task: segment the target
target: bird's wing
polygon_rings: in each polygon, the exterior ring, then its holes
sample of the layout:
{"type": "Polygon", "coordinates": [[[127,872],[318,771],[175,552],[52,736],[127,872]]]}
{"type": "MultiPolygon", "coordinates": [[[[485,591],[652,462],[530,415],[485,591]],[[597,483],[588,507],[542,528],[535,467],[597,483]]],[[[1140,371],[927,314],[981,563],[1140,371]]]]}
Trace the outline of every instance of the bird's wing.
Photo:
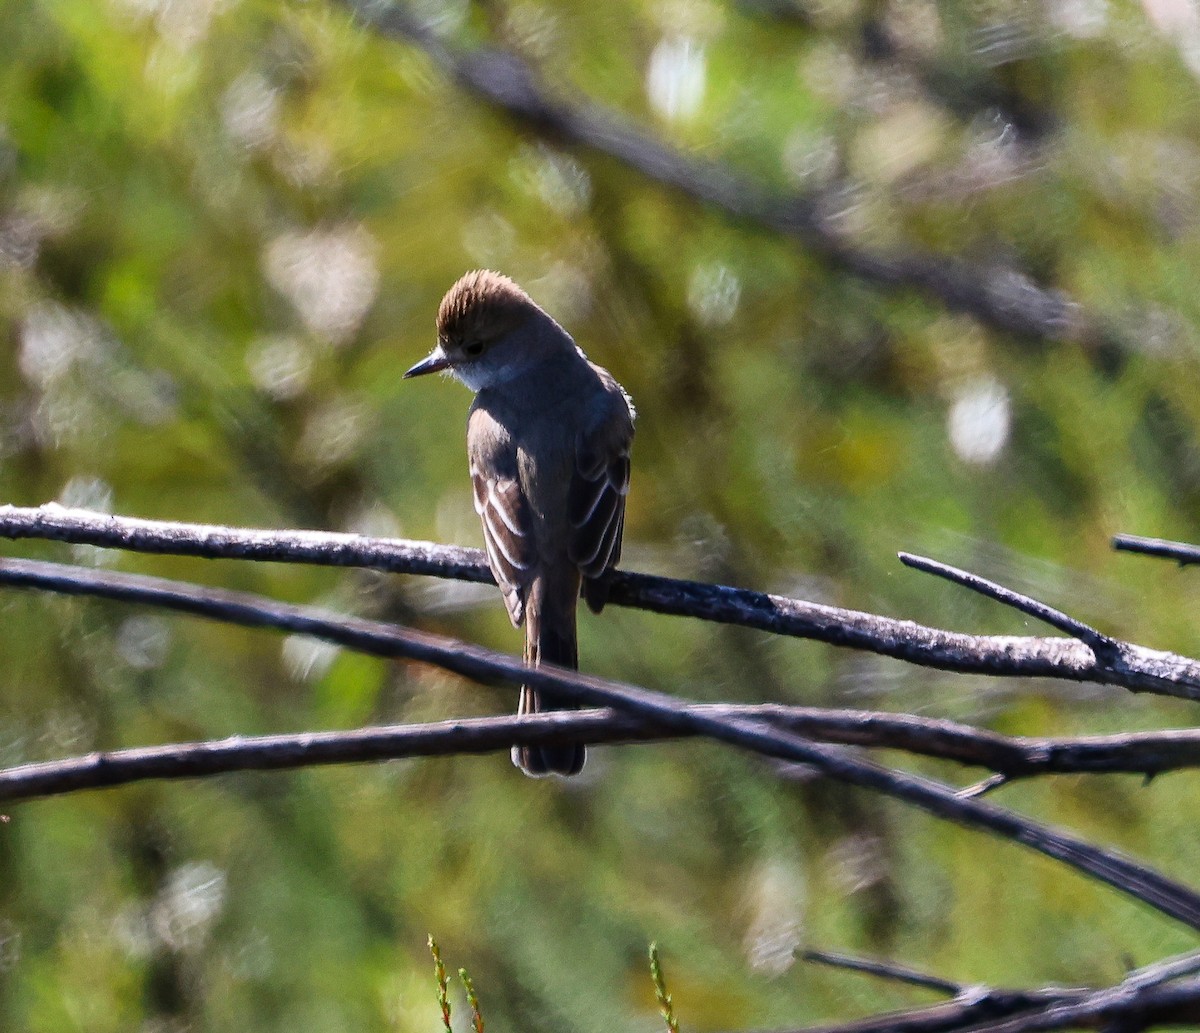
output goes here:
{"type": "Polygon", "coordinates": [[[612,382],[612,390],[605,392],[609,404],[602,409],[601,417],[581,434],[577,443],[576,462],[568,492],[568,514],[571,527],[568,554],[586,579],[596,579],[615,566],[620,557],[626,497],[630,480],[630,451],[633,434],[632,412],[621,390],[612,382]]]}
{"type": "Polygon", "coordinates": [[[525,589],[533,574],[536,562],[530,507],[518,480],[515,459],[504,446],[505,435],[495,433],[495,423],[485,411],[475,410],[471,415],[468,430],[470,468],[475,508],[483,525],[485,548],[490,568],[502,592],[510,618],[516,627],[524,621],[525,589]]]}

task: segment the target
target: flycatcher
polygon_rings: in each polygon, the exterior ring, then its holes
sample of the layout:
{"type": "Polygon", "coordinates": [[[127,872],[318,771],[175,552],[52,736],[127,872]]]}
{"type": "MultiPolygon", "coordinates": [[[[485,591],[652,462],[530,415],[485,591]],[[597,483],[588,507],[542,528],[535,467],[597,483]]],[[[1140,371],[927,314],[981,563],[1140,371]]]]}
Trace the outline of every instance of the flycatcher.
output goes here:
{"type": "MultiPolygon", "coordinates": [[[[467,273],[444,296],[437,315],[437,344],[432,353],[405,373],[405,378],[446,370],[476,393],[468,418],[467,445],[475,508],[482,520],[487,557],[514,626],[526,626],[525,661],[535,667],[547,662],[577,670],[576,603],[580,592],[597,613],[605,602],[604,576],[620,558],[635,411],[628,395],[607,371],[589,361],[566,331],[510,279],[487,270],[467,273]]],[[[584,766],[585,747],[581,746],[513,747],[513,762],[528,775],[575,775],[584,766]]],[[[540,700],[535,690],[522,686],[518,714],[559,709],[540,700]]]]}

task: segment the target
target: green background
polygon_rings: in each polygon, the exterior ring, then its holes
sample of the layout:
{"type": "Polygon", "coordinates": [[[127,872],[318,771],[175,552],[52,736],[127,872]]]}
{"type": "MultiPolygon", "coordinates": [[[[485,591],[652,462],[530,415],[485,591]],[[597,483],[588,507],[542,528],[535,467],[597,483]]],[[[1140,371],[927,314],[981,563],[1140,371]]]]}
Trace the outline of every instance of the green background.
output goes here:
{"type": "MultiPolygon", "coordinates": [[[[538,65],[555,88],[612,107],[682,152],[727,163],[783,194],[817,195],[855,247],[901,255],[922,247],[970,261],[983,281],[1014,269],[1070,296],[1111,330],[1115,344],[1013,338],[911,290],[854,279],[816,252],[672,194],[611,158],[564,146],[463,92],[419,48],[382,38],[330,0],[7,0],[0,9],[0,502],[32,506],[49,500],[168,520],[348,530],[479,545],[462,441],[468,393],[448,379],[400,383],[400,373],[429,350],[439,296],[467,268],[498,267],[519,281],[625,384],[640,409],[623,562],[631,569],[744,585],[970,631],[1043,634],[1013,613],[897,564],[900,548],[972,568],[1145,646],[1195,653],[1200,577],[1109,550],[1116,531],[1200,540],[1200,314],[1196,284],[1200,218],[1200,24],[1192,8],[1085,0],[1026,3],[826,0],[809,8],[747,2],[422,2],[421,15],[463,46],[502,45],[538,65]]],[[[1193,942],[1180,927],[1037,857],[822,779],[780,785],[764,764],[720,746],[696,743],[594,750],[585,775],[569,784],[523,779],[503,755],[158,784],[12,806],[0,832],[0,1028],[25,1031],[433,1031],[439,1022],[425,935],[473,974],[492,1031],[653,1029],[657,1022],[644,949],[656,939],[686,1029],[784,1028],[931,1001],[926,994],[790,962],[799,944],[892,956],[964,982],[1096,984],[1193,942]]],[[[434,671],[113,604],[12,593],[0,594],[0,761],[11,764],[127,745],[504,712],[513,699],[434,671]]],[[[583,668],[692,698],[866,707],[949,716],[1012,733],[1047,734],[1192,724],[1193,707],[1098,687],[951,676],[819,645],[615,608],[580,619],[583,668]]],[[[418,625],[516,653],[521,645],[494,590],[419,579],[10,543],[5,551],[181,577],[418,625]]],[[[1199,883],[1193,776],[1064,779],[1004,789],[995,799],[1199,883]]],[[[965,783],[981,775],[917,763],[914,768],[965,783]]]]}

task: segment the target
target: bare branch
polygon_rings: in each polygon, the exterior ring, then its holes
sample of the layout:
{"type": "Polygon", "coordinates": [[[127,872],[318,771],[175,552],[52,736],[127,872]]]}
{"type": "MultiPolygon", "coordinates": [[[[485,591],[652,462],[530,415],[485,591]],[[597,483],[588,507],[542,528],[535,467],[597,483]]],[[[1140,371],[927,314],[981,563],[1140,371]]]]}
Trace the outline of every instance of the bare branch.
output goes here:
{"type": "Polygon", "coordinates": [[[799,953],[798,957],[807,962],[859,972],[899,982],[955,997],[963,993],[965,988],[959,984],[900,965],[875,959],[865,959],[822,950],[808,949],[799,953]]]}
{"type": "Polygon", "coordinates": [[[169,580],[11,559],[0,562],[0,581],[15,586],[142,602],[192,614],[257,627],[285,628],[377,656],[403,658],[431,664],[485,685],[526,683],[553,700],[610,707],[638,716],[668,730],[703,735],[768,757],[809,765],[831,778],[901,800],[937,817],[994,834],[1066,864],[1137,899],[1195,929],[1200,929],[1200,894],[1116,852],[1100,848],[1054,828],[1040,825],[1015,813],[981,801],[959,798],[951,788],[929,779],[897,771],[860,759],[844,748],[818,744],[754,720],[690,710],[691,702],[634,686],[549,667],[528,668],[519,660],[481,647],[414,630],[273,601],[246,593],[203,588],[169,580]]]}
{"type": "Polygon", "coordinates": [[[943,578],[1016,609],[1074,637],[1087,644],[1101,664],[1117,653],[1117,643],[1110,637],[1057,609],[977,575],[925,557],[900,552],[897,557],[907,566],[943,578]]]}
{"type": "Polygon", "coordinates": [[[534,68],[513,52],[491,47],[461,48],[436,35],[402,4],[370,0],[338,0],[359,19],[383,35],[418,45],[460,86],[541,133],[612,157],[649,179],[737,218],[794,240],[849,273],[885,289],[920,290],[951,310],[965,312],[995,329],[1041,340],[1079,340],[1106,349],[1123,346],[1114,333],[1063,292],[1036,284],[1025,273],[1010,267],[980,267],[949,256],[923,251],[914,245],[891,253],[868,251],[847,237],[827,213],[839,207],[836,196],[779,195],[753,179],[722,164],[687,155],[659,141],[615,111],[587,101],[570,101],[549,91],[534,68]]]}
{"type": "Polygon", "coordinates": [[[1200,547],[1194,545],[1155,538],[1138,536],[1127,534],[1119,534],[1113,537],[1113,546],[1116,550],[1136,553],[1175,560],[1181,566],[1200,563],[1200,547]]]}
{"type": "Polygon", "coordinates": [[[482,550],[422,542],[375,538],[354,534],[321,531],[256,529],[135,519],[49,503],[38,508],[0,506],[0,536],[12,539],[41,539],[153,554],[182,555],[211,559],[234,559],[377,569],[390,572],[434,576],[479,583],[495,584],[482,550]]]}
{"type": "Polygon", "coordinates": [[[1194,1025],[1200,1018],[1200,981],[1189,981],[1131,990],[1122,984],[1110,989],[1095,992],[1078,1001],[1056,1004],[1032,1014],[1012,1017],[1006,1020],[974,1024],[963,1028],[984,1033],[1033,1033],[1060,1029],[1093,1028],[1105,1030],[1142,1030],[1158,1026],[1194,1025]]]}
{"type": "MultiPolygon", "coordinates": [[[[1119,641],[1114,656],[1102,664],[1083,642],[1053,638],[973,635],[933,628],[909,621],[748,590],[617,570],[611,577],[609,602],[655,612],[731,624],[873,652],[929,668],[1002,677],[1042,677],[1109,684],[1133,690],[1200,701],[1200,661],[1119,641]]],[[[0,507],[0,537],[48,539],[144,552],[362,567],[488,583],[493,580],[481,550],[329,532],[258,530],[140,520],[48,505],[40,508],[0,507]]]]}
{"type": "Polygon", "coordinates": [[[1194,1026],[1200,1019],[1200,982],[1193,982],[1131,990],[1122,986],[1097,991],[1051,988],[1023,991],[981,989],[977,995],[925,1008],[899,1012],[843,1024],[803,1027],[791,1033],[986,1033],[1031,1033],[1058,1029],[1141,1030],[1162,1026],[1194,1026]]]}
{"type": "MultiPolygon", "coordinates": [[[[13,801],[112,787],[146,780],[203,777],[241,771],[265,771],[432,756],[502,752],[514,745],[541,745],[582,742],[592,744],[662,741],[696,735],[690,730],[668,730],[640,717],[602,709],[552,712],[524,717],[499,716],[410,725],[374,726],[345,731],[312,732],[184,743],[109,751],[0,769],[0,801],[13,801]]],[[[1200,729],[1093,737],[1050,739],[1009,737],[944,720],[875,712],[764,704],[697,704],[688,709],[719,716],[753,720],[821,742],[901,751],[966,765],[1000,767],[1003,772],[957,793],[962,798],[1019,778],[1062,773],[1128,773],[1150,775],[1174,768],[1200,766],[1200,729]]]]}
{"type": "Polygon", "coordinates": [[[85,756],[16,766],[0,770],[0,801],[16,801],[112,787],[143,781],[195,778],[242,771],[269,771],[440,755],[506,752],[514,745],[540,745],[565,741],[599,742],[659,738],[649,723],[607,710],[541,713],[524,718],[508,717],[464,719],[425,724],[372,727],[336,732],[311,732],[251,737],[236,736],[222,740],[183,743],[91,753],[85,756]]]}
{"type": "Polygon", "coordinates": [[[979,988],[980,992],[953,1001],[831,1025],[808,1026],[778,1033],[964,1033],[986,1028],[984,1024],[1009,1017],[1036,1014],[1048,1007],[1068,1004],[1087,997],[1088,991],[1055,989],[1006,991],[979,988]]]}
{"type": "Polygon", "coordinates": [[[916,972],[912,981],[905,977],[912,970],[899,966],[820,952],[806,952],[804,958],[928,987],[932,990],[955,994],[952,1002],[832,1026],[808,1027],[793,1033],[950,1033],[954,1031],[1003,1031],[1011,1033],[1043,1029],[1082,1028],[1142,1030],[1161,1025],[1194,1024],[1200,1014],[1200,983],[1193,981],[1167,994],[1155,994],[1152,990],[1200,970],[1200,952],[1190,952],[1131,971],[1118,985],[1102,989],[1050,987],[1010,990],[981,985],[969,986],[916,972]]]}
{"type": "Polygon", "coordinates": [[[1200,972],[1200,951],[1192,951],[1175,957],[1159,961],[1132,971],[1122,981],[1120,986],[1124,988],[1142,988],[1159,985],[1200,972]]]}

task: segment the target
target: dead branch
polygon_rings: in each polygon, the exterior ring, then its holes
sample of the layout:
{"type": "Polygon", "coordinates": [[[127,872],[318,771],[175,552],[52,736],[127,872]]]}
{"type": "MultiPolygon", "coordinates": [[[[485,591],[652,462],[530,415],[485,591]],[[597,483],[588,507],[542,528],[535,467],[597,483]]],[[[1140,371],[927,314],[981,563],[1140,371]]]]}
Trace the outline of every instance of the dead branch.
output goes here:
{"type": "Polygon", "coordinates": [[[952,997],[959,997],[967,989],[963,984],[955,983],[937,976],[915,970],[910,967],[876,959],[869,959],[816,949],[807,949],[796,955],[799,959],[812,964],[818,964],[869,975],[929,990],[952,997]]]}
{"type": "Polygon", "coordinates": [[[1061,611],[1028,596],[971,573],[931,559],[902,552],[897,555],[904,565],[949,580],[1037,619],[1085,643],[1092,651],[1099,663],[1106,663],[1118,655],[1117,643],[1110,637],[1061,611]]]}
{"type": "MultiPolygon", "coordinates": [[[[1056,638],[974,635],[923,626],[914,622],[749,590],[617,570],[612,576],[609,601],[617,605],[747,627],[881,654],[929,668],[1000,677],[1042,677],[1109,684],[1131,690],[1200,701],[1200,661],[1114,639],[1112,652],[1101,661],[1084,641],[1056,638]]],[[[493,580],[481,550],[329,532],[260,530],[141,520],[49,505],[38,508],[0,507],[0,537],[15,539],[37,538],[154,553],[360,567],[492,584],[493,580]]]]}
{"type": "Polygon", "coordinates": [[[530,685],[550,698],[572,703],[609,706],[672,731],[703,735],[767,757],[807,765],[830,778],[899,799],[944,820],[988,832],[1048,856],[1137,899],[1195,929],[1200,929],[1200,894],[1128,858],[983,801],[959,797],[952,788],[937,782],[860,759],[845,748],[819,744],[755,720],[693,710],[693,702],[634,686],[549,667],[529,668],[517,659],[470,644],[414,630],[278,602],[246,593],[201,587],[163,579],[12,559],[0,561],[0,582],[14,586],[143,603],[253,627],[270,627],[313,636],[371,655],[422,661],[485,685],[530,685]]]}
{"type": "Polygon", "coordinates": [[[1058,1029],[1143,1030],[1159,1026],[1194,1026],[1200,1019],[1200,981],[1192,980],[1142,989],[1127,988],[1123,983],[1108,989],[1093,991],[1054,988],[1007,991],[982,988],[959,999],[923,1008],[877,1016],[848,1023],[797,1028],[788,1033],[1034,1033],[1058,1029]]]}
{"type": "Polygon", "coordinates": [[[1136,536],[1128,534],[1120,534],[1113,537],[1113,547],[1119,551],[1125,551],[1174,560],[1181,566],[1200,563],[1200,547],[1194,545],[1157,538],[1136,536]]]}
{"type": "Polygon", "coordinates": [[[1190,952],[1130,971],[1117,985],[1100,989],[1048,986],[1035,989],[1003,989],[980,985],[963,985],[888,962],[853,957],[811,949],[798,955],[804,960],[907,983],[952,996],[953,1001],[833,1026],[806,1027],[790,1033],[980,1033],[1023,1033],[1027,1031],[1075,1028],[1094,1028],[1104,1030],[1141,1030],[1160,1025],[1194,1024],[1200,1016],[1200,981],[1186,979],[1200,968],[1200,952],[1190,952]]]}
{"type": "MultiPolygon", "coordinates": [[[[432,723],[365,727],[351,730],[232,738],[109,751],[0,769],[0,801],[14,801],[106,788],[148,780],[202,777],[234,772],[280,770],[325,765],[384,761],[418,757],[505,752],[515,745],[540,745],[583,742],[591,745],[661,741],[690,737],[695,733],[667,730],[634,715],[602,709],[528,715],[474,718],[432,723]]],[[[765,704],[696,704],[693,711],[756,721],[821,742],[900,751],[961,764],[997,768],[1005,782],[1041,775],[1076,773],[1128,773],[1150,777],[1168,770],[1200,766],[1200,729],[1055,739],[1010,737],[945,720],[876,712],[765,704]]],[[[975,791],[976,786],[958,793],[961,798],[975,791]]]]}

